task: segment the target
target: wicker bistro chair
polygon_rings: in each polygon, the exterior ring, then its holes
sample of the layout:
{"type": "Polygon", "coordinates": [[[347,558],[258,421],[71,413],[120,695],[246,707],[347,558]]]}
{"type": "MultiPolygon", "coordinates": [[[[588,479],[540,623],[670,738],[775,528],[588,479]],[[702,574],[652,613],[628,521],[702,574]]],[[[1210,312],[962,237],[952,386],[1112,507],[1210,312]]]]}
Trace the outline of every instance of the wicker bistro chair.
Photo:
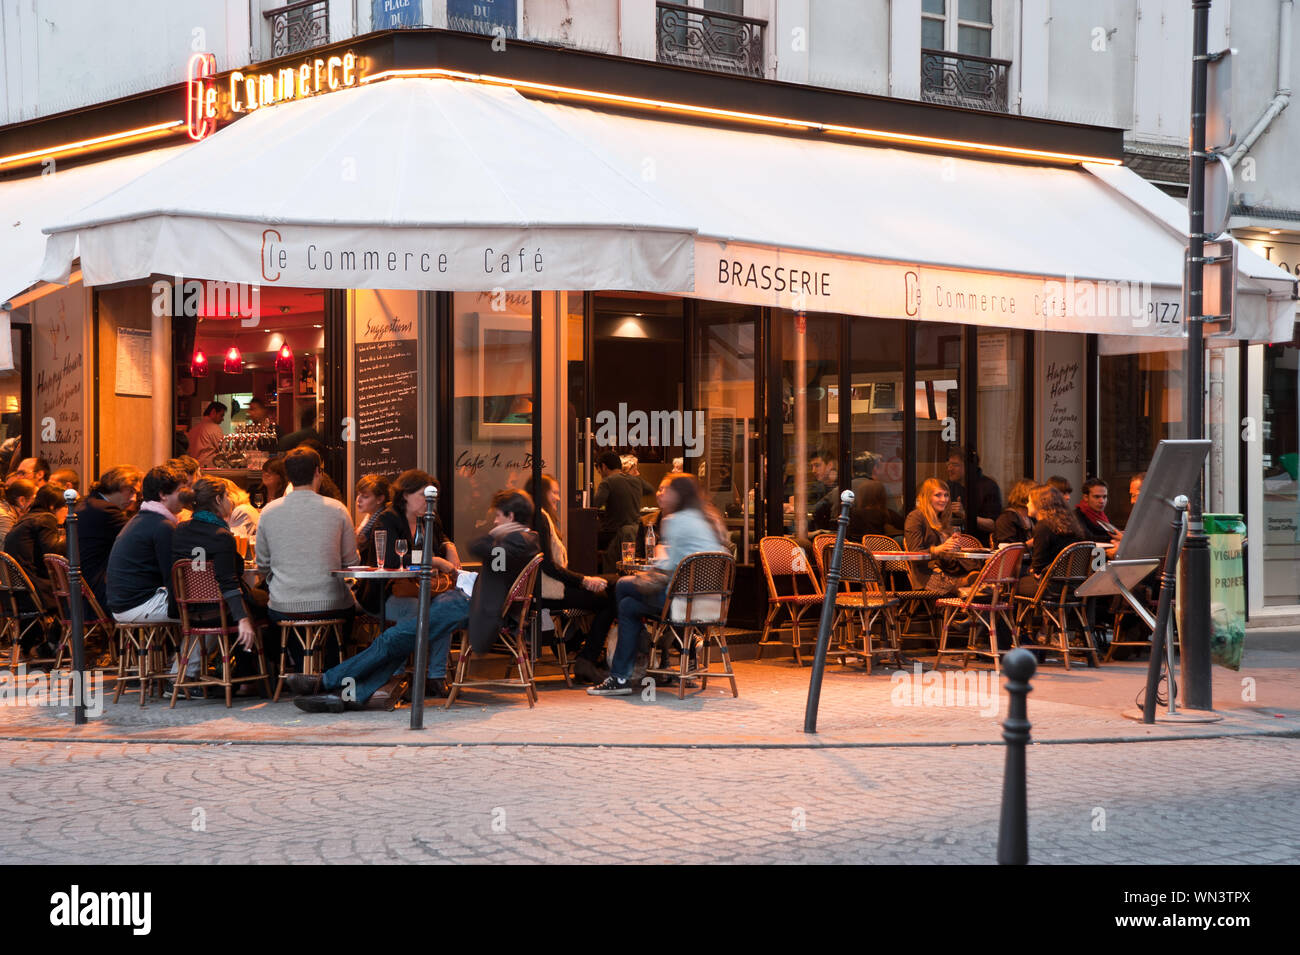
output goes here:
{"type": "Polygon", "coordinates": [[[725,628],[735,579],[735,559],[729,553],[700,552],[684,557],[675,570],[666,592],[664,607],[660,619],[651,624],[651,648],[646,675],[675,676],[678,680],[678,697],[683,699],[688,679],[699,678],[701,691],[706,690],[709,676],[715,676],[730,680],[733,698],[738,697],[737,685],[725,636],[725,628]],[[710,670],[710,642],[718,644],[724,671],[710,670]],[[674,669],[666,665],[670,642],[679,654],[678,668],[674,669]]]}
{"type": "Polygon", "coordinates": [[[759,541],[759,554],[767,584],[769,607],[764,623],[757,656],[761,659],[764,646],[785,643],[781,640],[771,638],[773,633],[790,632],[795,663],[802,665],[800,649],[803,618],[811,608],[819,608],[823,599],[821,586],[803,549],[795,538],[786,536],[768,536],[759,541]],[[778,626],[784,613],[786,622],[784,626],[778,626]]]}
{"type": "Polygon", "coordinates": [[[174,562],[172,569],[173,591],[180,615],[181,644],[177,657],[177,672],[174,680],[170,706],[174,707],[180,690],[195,687],[219,686],[224,688],[227,708],[231,707],[234,684],[260,680],[268,697],[271,693],[260,629],[255,628],[254,644],[259,670],[258,674],[240,677],[232,676],[233,646],[238,634],[238,627],[229,620],[226,606],[212,566],[206,563],[203,570],[197,570],[189,558],[174,562]],[[206,671],[208,638],[213,638],[220,654],[221,677],[210,677],[206,671]],[[193,615],[206,609],[210,612],[214,605],[219,618],[215,626],[195,622],[193,615]],[[199,673],[193,677],[187,675],[188,660],[197,653],[200,664],[199,673]]]}
{"type": "Polygon", "coordinates": [[[939,598],[935,603],[943,614],[938,654],[936,665],[942,663],[944,655],[963,654],[963,668],[971,656],[992,656],[996,668],[1000,665],[1000,652],[998,648],[997,625],[1000,621],[1010,627],[1012,648],[1019,645],[1012,598],[1019,579],[1019,569],[1024,551],[1023,545],[1015,544],[996,552],[985,564],[974,583],[963,596],[939,598]],[[950,626],[958,615],[965,615],[970,624],[966,647],[949,649],[947,643],[950,626]],[[976,647],[975,642],[981,630],[986,632],[989,645],[987,650],[976,647]]]}
{"type": "Polygon", "coordinates": [[[296,640],[302,649],[302,671],[305,675],[323,672],[323,654],[329,638],[333,637],[340,653],[344,653],[343,640],[344,620],[323,615],[319,618],[282,620],[279,624],[281,634],[278,673],[273,701],[278,703],[283,686],[289,661],[288,652],[291,640],[296,640]]]}
{"type": "MultiPolygon", "coordinates": [[[[842,660],[852,655],[862,659],[869,675],[875,655],[888,654],[901,664],[901,640],[898,615],[900,600],[888,591],[882,569],[868,548],[846,541],[843,546],[840,571],[841,585],[837,592],[835,626],[845,625],[846,635],[850,621],[856,620],[861,634],[861,652],[843,643],[839,652],[842,660]],[[872,631],[877,619],[880,623],[885,644],[882,648],[875,648],[872,631]]],[[[820,567],[829,567],[835,540],[823,541],[817,558],[820,567]]]]}
{"type": "MultiPolygon", "coordinates": [[[[62,667],[65,653],[70,655],[72,630],[70,566],[66,558],[56,555],[45,555],[44,559],[52,585],[55,598],[54,605],[61,628],[61,635],[57,646],[55,664],[56,669],[62,667]]],[[[92,638],[101,637],[111,655],[115,656],[115,623],[112,617],[105,612],[83,578],[81,584],[83,614],[83,641],[89,643],[92,638]]]]}
{"type": "MultiPolygon", "coordinates": [[[[879,563],[886,576],[908,582],[903,588],[894,587],[890,588],[891,595],[900,601],[898,616],[900,621],[909,624],[919,619],[925,622],[928,633],[906,632],[900,628],[900,642],[904,635],[910,638],[931,639],[937,643],[939,638],[938,627],[939,617],[933,602],[945,596],[945,592],[913,588],[908,561],[892,561],[886,560],[879,563]]],[[[863,546],[873,553],[898,551],[900,547],[895,539],[882,535],[865,535],[862,540],[863,546]]]]}
{"type": "Polygon", "coordinates": [[[138,683],[139,705],[144,707],[146,695],[153,693],[153,688],[166,680],[168,649],[179,644],[178,624],[172,622],[150,623],[125,623],[117,622],[114,629],[117,640],[117,670],[114,700],[115,705],[129,683],[138,683]]]}
{"type": "Polygon", "coordinates": [[[958,542],[959,549],[966,550],[984,550],[988,547],[976,537],[963,533],[959,533],[955,535],[958,542]]]}
{"type": "Polygon", "coordinates": [[[1095,546],[1093,542],[1086,541],[1069,545],[1060,552],[1044,574],[1033,597],[1017,595],[1015,599],[1017,625],[1023,628],[1041,624],[1046,643],[1045,649],[1053,649],[1061,654],[1066,670],[1070,667],[1071,653],[1086,655],[1089,667],[1098,667],[1098,652],[1082,599],[1074,595],[1075,588],[1090,576],[1095,546]],[[1076,631],[1075,622],[1083,640],[1084,646],[1071,646],[1070,639],[1076,631]]]}
{"type": "MultiPolygon", "coordinates": [[[[566,641],[572,629],[577,626],[582,632],[587,632],[594,621],[595,615],[592,611],[573,608],[550,611],[553,628],[553,649],[555,656],[554,664],[558,666],[567,688],[573,688],[572,675],[575,659],[569,656],[566,641]]],[[[541,661],[534,661],[534,666],[541,661]]]]}
{"type": "Polygon", "coordinates": [[[532,663],[529,657],[529,633],[537,606],[534,596],[534,585],[543,557],[539,554],[533,557],[518,575],[507,593],[501,612],[502,619],[506,621],[498,631],[498,641],[513,659],[519,675],[519,680],[504,679],[498,680],[483,679],[468,680],[469,668],[474,655],[466,631],[461,631],[462,643],[456,666],[454,681],[450,685],[445,708],[450,708],[463,688],[485,686],[519,687],[524,689],[530,709],[534,706],[537,698],[536,686],[532,663]]]}
{"type": "MultiPolygon", "coordinates": [[[[12,642],[10,669],[16,673],[21,661],[21,642],[35,626],[43,629],[47,623],[52,623],[57,619],[53,611],[46,607],[40,593],[22,567],[11,555],[0,551],[0,598],[4,605],[4,615],[0,623],[3,628],[3,636],[12,642]],[[23,608],[24,598],[30,609],[23,608]]],[[[56,658],[41,658],[29,662],[56,664],[56,658]]]]}

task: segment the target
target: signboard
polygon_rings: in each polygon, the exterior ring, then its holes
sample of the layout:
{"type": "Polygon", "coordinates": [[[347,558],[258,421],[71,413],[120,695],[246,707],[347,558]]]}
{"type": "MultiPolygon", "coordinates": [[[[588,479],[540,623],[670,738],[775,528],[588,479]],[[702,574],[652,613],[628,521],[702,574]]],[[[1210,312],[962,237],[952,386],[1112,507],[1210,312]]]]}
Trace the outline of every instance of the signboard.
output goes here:
{"type": "Polygon", "coordinates": [[[696,237],[695,295],[708,300],[739,302],[810,312],[824,312],[1048,331],[1066,331],[1179,337],[1183,335],[1181,289],[1158,287],[1135,281],[1106,281],[1069,277],[1054,278],[987,272],[802,252],[696,237]]]}
{"type": "Polygon", "coordinates": [[[1066,477],[1075,488],[1080,487],[1084,476],[1084,372],[1086,356],[1082,339],[1073,335],[1056,334],[1043,336],[1040,361],[1035,363],[1042,371],[1042,380],[1038,387],[1036,406],[1039,410],[1039,445],[1041,449],[1041,465],[1036,471],[1042,479],[1058,474],[1066,477]]]}
{"type": "Polygon", "coordinates": [[[421,0],[372,0],[372,30],[376,31],[421,25],[421,0]]]}
{"type": "Polygon", "coordinates": [[[152,372],[152,334],[150,330],[127,327],[116,327],[117,339],[115,393],[121,395],[151,397],[153,393],[152,372]]]}
{"type": "Polygon", "coordinates": [[[418,409],[417,297],[414,293],[358,291],[355,332],[356,432],[355,466],[357,475],[378,473],[391,476],[417,465],[417,443],[418,409]]]}
{"type": "Polygon", "coordinates": [[[447,0],[448,27],[453,30],[489,34],[495,33],[513,38],[517,35],[517,0],[447,0]]]}

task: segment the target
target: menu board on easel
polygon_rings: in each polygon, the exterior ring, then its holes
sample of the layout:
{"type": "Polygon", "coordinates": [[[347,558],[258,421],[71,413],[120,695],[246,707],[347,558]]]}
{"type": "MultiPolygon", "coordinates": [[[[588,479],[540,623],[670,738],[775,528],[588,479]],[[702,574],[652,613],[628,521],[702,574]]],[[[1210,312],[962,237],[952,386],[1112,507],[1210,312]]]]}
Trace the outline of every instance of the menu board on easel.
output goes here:
{"type": "Polygon", "coordinates": [[[390,476],[416,466],[418,413],[417,401],[418,371],[416,294],[404,292],[358,292],[354,350],[356,393],[356,474],[378,473],[390,476]]]}

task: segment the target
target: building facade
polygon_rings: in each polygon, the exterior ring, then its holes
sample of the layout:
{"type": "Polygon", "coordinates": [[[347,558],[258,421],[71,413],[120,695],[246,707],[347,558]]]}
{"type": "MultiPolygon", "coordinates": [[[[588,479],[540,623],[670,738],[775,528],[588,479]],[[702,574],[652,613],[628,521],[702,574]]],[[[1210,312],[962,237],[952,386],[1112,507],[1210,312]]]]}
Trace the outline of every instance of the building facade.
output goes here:
{"type": "MultiPolygon", "coordinates": [[[[265,270],[256,277],[194,269],[106,284],[21,282],[10,290],[14,367],[4,401],[11,431],[52,461],[90,471],[165,458],[208,399],[268,401],[282,433],[299,429],[307,412],[329,441],[338,478],[420,464],[444,476],[448,523],[464,536],[494,488],[526,477],[534,448],[567,489],[566,506],[581,515],[605,421],[609,444],[639,452],[651,480],[678,459],[702,477],[729,520],[744,564],[763,533],[807,532],[826,521],[825,493],[867,470],[885,486],[889,507],[905,513],[921,479],[945,475],[949,447],[978,448],[981,467],[1005,489],[1018,477],[1102,475],[1112,483],[1112,517],[1125,517],[1129,476],[1143,470],[1160,438],[1183,436],[1183,339],[1147,328],[1178,304],[1158,292],[1119,324],[1086,314],[1069,323],[990,317],[933,299],[926,315],[863,305],[875,286],[909,282],[907,263],[962,266],[949,247],[980,243],[1006,250],[975,294],[1006,297],[1021,274],[1057,275],[1015,240],[1045,233],[980,205],[1014,176],[1064,202],[1049,168],[1078,164],[1014,154],[1029,148],[1124,164],[1173,197],[1186,191],[1191,9],[1175,0],[1084,5],[1034,0],[717,0],[680,4],[635,0],[393,0],[280,3],[215,0],[133,5],[126,19],[109,5],[6,1],[0,28],[0,202],[48,228],[142,174],[173,167],[200,137],[308,105],[286,100],[360,93],[364,80],[400,71],[509,78],[528,98],[555,100],[554,87],[605,95],[588,114],[570,92],[546,115],[575,145],[574,164],[595,158],[669,201],[702,182],[713,192],[757,196],[776,185],[795,203],[826,200],[811,186],[831,151],[789,157],[786,182],[764,183],[784,145],[772,117],[864,129],[843,116],[878,120],[859,152],[865,175],[897,177],[905,197],[890,213],[876,271],[844,260],[854,235],[827,209],[823,228],[770,230],[779,249],[705,243],[743,216],[745,201],[718,202],[716,230],[696,226],[693,289],[667,290],[626,273],[599,287],[525,284],[526,259],[499,261],[478,287],[427,277],[408,286],[275,284],[265,270]],[[690,119],[718,133],[701,140],[689,124],[654,126],[643,119],[666,102],[713,111],[690,119]],[[636,412],[661,413],[662,432],[636,434],[636,412]],[[195,374],[199,351],[213,359],[207,375],[195,374]],[[410,43],[376,39],[391,29],[410,43]]],[[[1255,344],[1216,340],[1209,352],[1208,420],[1214,439],[1206,509],[1247,514],[1251,611],[1265,619],[1297,607],[1296,348],[1294,332],[1255,344]]],[[[1291,2],[1215,0],[1210,48],[1235,47],[1233,229],[1246,247],[1295,274],[1300,184],[1285,163],[1297,125],[1288,121],[1291,2]]],[[[270,204],[314,163],[301,145],[248,162],[243,181],[270,204]]],[[[359,146],[318,146],[337,166],[338,189],[321,190],[321,205],[386,172],[359,146]]],[[[640,210],[643,224],[667,229],[678,210],[640,210]]]]}

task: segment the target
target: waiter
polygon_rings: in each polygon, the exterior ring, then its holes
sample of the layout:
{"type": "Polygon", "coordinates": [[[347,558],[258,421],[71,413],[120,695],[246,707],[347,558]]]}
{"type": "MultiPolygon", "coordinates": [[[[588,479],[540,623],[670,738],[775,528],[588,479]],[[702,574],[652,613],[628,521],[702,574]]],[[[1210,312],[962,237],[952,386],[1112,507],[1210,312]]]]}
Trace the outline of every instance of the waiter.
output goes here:
{"type": "Polygon", "coordinates": [[[217,401],[211,401],[205,409],[201,418],[188,430],[189,454],[205,467],[211,467],[216,453],[224,439],[225,434],[221,426],[227,412],[227,406],[217,401]]]}

